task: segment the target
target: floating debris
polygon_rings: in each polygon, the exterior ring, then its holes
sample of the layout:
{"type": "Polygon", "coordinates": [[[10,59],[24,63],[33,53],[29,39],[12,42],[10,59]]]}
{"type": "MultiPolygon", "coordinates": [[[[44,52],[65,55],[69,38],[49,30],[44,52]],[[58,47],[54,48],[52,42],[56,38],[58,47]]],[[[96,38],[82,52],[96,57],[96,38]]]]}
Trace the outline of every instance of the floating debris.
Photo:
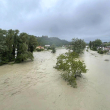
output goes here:
{"type": "Polygon", "coordinates": [[[105,61],[110,61],[107,59],[105,59],[105,61]]]}

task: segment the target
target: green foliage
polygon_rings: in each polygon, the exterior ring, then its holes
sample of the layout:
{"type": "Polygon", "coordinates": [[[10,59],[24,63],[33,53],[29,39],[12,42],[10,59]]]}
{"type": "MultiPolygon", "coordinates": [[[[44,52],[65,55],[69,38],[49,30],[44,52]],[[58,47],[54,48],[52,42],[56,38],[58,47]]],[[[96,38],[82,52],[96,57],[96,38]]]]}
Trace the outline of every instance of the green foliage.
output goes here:
{"type": "Polygon", "coordinates": [[[5,64],[7,62],[8,62],[7,56],[7,52],[8,48],[6,44],[6,31],[1,29],[0,30],[0,65],[5,64]]]}
{"type": "Polygon", "coordinates": [[[96,51],[101,54],[105,53],[101,50],[96,51]]]}
{"type": "Polygon", "coordinates": [[[4,33],[2,32],[5,31],[0,29],[0,54],[6,51],[7,51],[8,47],[7,49],[6,42],[6,38],[4,33]]]}
{"type": "Polygon", "coordinates": [[[97,51],[97,48],[95,47],[93,47],[92,50],[97,51]]]}
{"type": "Polygon", "coordinates": [[[90,46],[91,44],[91,49],[95,51],[97,51],[97,47],[101,45],[102,43],[103,42],[99,39],[96,39],[96,40],[89,43],[90,46]]]}
{"type": "Polygon", "coordinates": [[[88,52],[88,49],[85,50],[88,52]]]}
{"type": "Polygon", "coordinates": [[[32,52],[33,52],[37,45],[37,40],[35,36],[29,35],[26,33],[20,33],[19,35],[19,30],[13,30],[11,29],[7,31],[8,30],[4,30],[0,29],[0,65],[10,62],[10,61],[21,62],[25,60],[29,59],[33,60],[33,56],[32,52]],[[15,50],[17,50],[17,57],[15,60],[15,50]]]}
{"type": "Polygon", "coordinates": [[[89,46],[91,50],[91,46],[92,44],[90,40],[89,45],[89,46]]]}
{"type": "Polygon", "coordinates": [[[53,44],[51,48],[52,49],[52,53],[55,53],[56,51],[55,46],[53,44]]]}
{"type": "Polygon", "coordinates": [[[94,42],[94,46],[97,47],[101,45],[102,43],[103,42],[99,39],[96,39],[94,42]]]}
{"type": "Polygon", "coordinates": [[[59,70],[63,71],[61,75],[68,83],[69,84],[73,87],[77,87],[76,78],[76,76],[81,76],[82,71],[84,73],[88,72],[87,71],[86,66],[84,62],[79,60],[78,61],[79,54],[80,54],[82,53],[84,48],[85,48],[86,44],[84,41],[85,40],[77,39],[72,39],[71,46],[70,44],[70,49],[74,50],[72,51],[74,52],[70,52],[70,51],[64,54],[60,54],[62,55],[58,56],[56,66],[55,68],[59,70]]]}
{"type": "Polygon", "coordinates": [[[52,49],[51,46],[49,47],[45,47],[48,49],[46,50],[51,50],[52,49]]]}
{"type": "Polygon", "coordinates": [[[43,51],[44,49],[37,48],[36,50],[39,51],[43,51]]]}
{"type": "Polygon", "coordinates": [[[22,53],[18,56],[17,55],[16,62],[18,63],[22,62],[28,59],[34,60],[32,59],[34,58],[32,53],[27,51],[26,51],[22,53]]]}
{"type": "Polygon", "coordinates": [[[102,51],[105,53],[106,53],[109,51],[107,50],[102,51]]]}
{"type": "Polygon", "coordinates": [[[19,38],[17,48],[18,52],[17,53],[17,57],[15,61],[17,62],[21,62],[26,60],[29,59],[33,60],[33,54],[32,53],[35,48],[37,44],[37,41],[35,37],[33,36],[29,36],[29,35],[25,33],[21,33],[19,36],[19,38]]]}
{"type": "Polygon", "coordinates": [[[38,43],[37,42],[37,38],[36,37],[32,35],[33,36],[29,36],[28,40],[29,38],[28,51],[33,52],[35,49],[38,43]]]}
{"type": "Polygon", "coordinates": [[[97,51],[99,54],[103,54],[108,52],[108,50],[104,50],[104,51],[100,49],[97,51]]]}
{"type": "Polygon", "coordinates": [[[87,72],[86,66],[84,62],[79,60],[78,61],[78,57],[79,55],[77,53],[73,52],[67,52],[69,53],[61,54],[62,55],[58,56],[56,66],[55,68],[59,70],[62,70],[63,71],[61,76],[73,87],[76,87],[76,76],[79,75],[80,76],[82,72],[85,73],[87,72]]]}
{"type": "Polygon", "coordinates": [[[82,53],[86,45],[86,43],[84,42],[85,41],[77,38],[73,38],[75,39],[72,39],[71,46],[72,44],[72,50],[77,53],[80,54],[82,53]]]}

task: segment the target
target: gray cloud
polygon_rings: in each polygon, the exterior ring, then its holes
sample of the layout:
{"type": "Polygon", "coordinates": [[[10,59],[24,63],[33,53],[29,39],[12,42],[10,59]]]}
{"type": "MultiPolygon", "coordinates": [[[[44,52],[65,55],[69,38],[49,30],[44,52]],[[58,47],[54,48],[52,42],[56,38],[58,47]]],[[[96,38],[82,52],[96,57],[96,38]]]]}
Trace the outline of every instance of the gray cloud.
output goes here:
{"type": "Polygon", "coordinates": [[[62,39],[70,40],[75,37],[76,38],[77,37],[85,40],[86,41],[94,40],[98,38],[104,41],[110,41],[110,21],[109,23],[110,17],[110,1],[108,0],[64,0],[22,0],[16,1],[18,0],[14,0],[8,1],[10,0],[3,0],[5,1],[0,0],[0,24],[2,29],[18,29],[22,32],[27,32],[28,34],[32,34],[38,36],[44,35],[48,35],[50,37],[58,37],[62,39]]]}

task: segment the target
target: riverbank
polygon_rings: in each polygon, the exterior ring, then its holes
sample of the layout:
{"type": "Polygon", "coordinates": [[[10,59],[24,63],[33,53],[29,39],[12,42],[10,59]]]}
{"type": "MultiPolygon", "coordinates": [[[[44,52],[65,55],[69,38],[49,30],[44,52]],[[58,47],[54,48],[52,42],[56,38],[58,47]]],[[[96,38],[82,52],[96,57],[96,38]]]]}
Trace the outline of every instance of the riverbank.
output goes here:
{"type": "Polygon", "coordinates": [[[109,97],[110,89],[109,85],[110,83],[110,73],[109,75],[110,70],[109,65],[110,65],[110,61],[106,62],[105,59],[109,59],[110,60],[110,56],[108,55],[101,55],[93,51],[86,52],[86,50],[82,56],[81,55],[81,59],[82,61],[83,59],[87,66],[87,69],[89,69],[88,73],[82,75],[82,78],[77,78],[77,84],[78,84],[77,88],[73,88],[69,85],[61,78],[60,74],[61,73],[52,67],[55,66],[57,56],[62,53],[64,53],[68,50],[62,49],[58,49],[56,53],[54,54],[53,54],[49,51],[38,52],[34,52],[34,57],[35,57],[34,61],[28,61],[23,63],[11,65],[4,65],[0,67],[0,106],[1,110],[109,110],[110,108],[109,101],[110,103],[110,95],[109,97]]]}

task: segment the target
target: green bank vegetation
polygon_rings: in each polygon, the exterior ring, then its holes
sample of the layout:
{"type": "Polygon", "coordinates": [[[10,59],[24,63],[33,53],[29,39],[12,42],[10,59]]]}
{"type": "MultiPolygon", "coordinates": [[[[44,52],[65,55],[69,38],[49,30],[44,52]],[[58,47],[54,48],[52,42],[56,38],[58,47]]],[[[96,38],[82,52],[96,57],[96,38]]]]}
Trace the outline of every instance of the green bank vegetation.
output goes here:
{"type": "Polygon", "coordinates": [[[107,46],[110,46],[110,42],[101,43],[103,42],[99,39],[94,40],[96,41],[91,41],[89,42],[89,46],[91,50],[96,51],[100,54],[103,54],[108,52],[108,50],[104,49],[106,47],[107,49],[107,46]]]}
{"type": "Polygon", "coordinates": [[[37,46],[44,47],[46,45],[50,45],[47,50],[50,49],[52,50],[52,53],[55,53],[56,51],[55,47],[59,47],[63,45],[67,45],[71,42],[65,41],[67,40],[62,40],[56,37],[52,37],[48,38],[48,36],[37,37],[33,35],[29,35],[29,34],[23,32],[21,33],[20,34],[19,30],[15,30],[9,29],[11,30],[6,30],[0,29],[0,65],[1,65],[11,62],[15,62],[19,63],[24,61],[28,59],[29,59],[33,60],[34,56],[33,58],[33,52],[34,50],[41,51],[45,49],[43,48],[36,48],[37,46]]]}
{"type": "Polygon", "coordinates": [[[91,41],[89,42],[89,46],[91,50],[97,51],[97,47],[101,45],[102,43],[103,42],[99,39],[94,40],[96,41],[91,41]]]}
{"type": "Polygon", "coordinates": [[[18,62],[22,62],[28,59],[34,60],[33,59],[33,52],[37,45],[37,41],[36,37],[32,35],[28,35],[27,33],[19,33],[19,30],[11,30],[13,29],[8,30],[4,30],[0,29],[0,65],[8,63],[9,62],[13,62],[11,61],[18,62]]]}

